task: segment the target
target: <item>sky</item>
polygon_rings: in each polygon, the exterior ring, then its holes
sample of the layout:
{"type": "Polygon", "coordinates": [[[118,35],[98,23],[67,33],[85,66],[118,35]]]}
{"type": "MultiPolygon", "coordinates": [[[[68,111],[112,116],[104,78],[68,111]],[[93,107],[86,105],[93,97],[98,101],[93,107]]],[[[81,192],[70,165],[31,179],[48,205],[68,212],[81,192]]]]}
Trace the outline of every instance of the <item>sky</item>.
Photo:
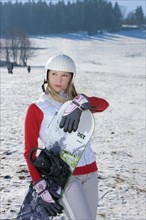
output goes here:
{"type": "Polygon", "coordinates": [[[136,9],[138,5],[139,6],[143,6],[142,7],[144,14],[146,14],[146,0],[107,0],[113,3],[111,4],[115,4],[116,1],[124,10],[125,8],[126,13],[130,12],[136,9]]]}
{"type": "MultiPolygon", "coordinates": [[[[142,6],[143,11],[146,16],[146,0],[106,0],[112,2],[114,5],[116,1],[121,7],[122,7],[125,12],[125,14],[134,10],[138,7],[136,6],[142,6]]],[[[52,2],[57,2],[60,0],[43,0],[41,1],[52,2]]],[[[26,2],[29,0],[17,0],[19,2],[26,2]]],[[[2,2],[7,2],[11,0],[0,0],[2,2]]],[[[69,2],[74,2],[77,0],[70,0],[71,1],[69,2]]],[[[16,2],[16,0],[12,0],[11,1],[12,2],[16,2]]],[[[63,0],[67,2],[70,1],[68,0],[63,0]]],[[[39,0],[35,0],[33,1],[37,1],[39,0]]]]}

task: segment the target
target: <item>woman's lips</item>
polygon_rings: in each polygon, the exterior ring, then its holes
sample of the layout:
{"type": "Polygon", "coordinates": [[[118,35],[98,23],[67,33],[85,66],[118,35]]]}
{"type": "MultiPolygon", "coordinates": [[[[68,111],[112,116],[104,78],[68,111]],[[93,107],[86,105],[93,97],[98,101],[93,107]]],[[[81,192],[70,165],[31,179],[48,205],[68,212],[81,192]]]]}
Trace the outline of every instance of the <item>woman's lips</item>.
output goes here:
{"type": "Polygon", "coordinates": [[[63,87],[60,85],[55,85],[55,87],[59,88],[63,87]]]}

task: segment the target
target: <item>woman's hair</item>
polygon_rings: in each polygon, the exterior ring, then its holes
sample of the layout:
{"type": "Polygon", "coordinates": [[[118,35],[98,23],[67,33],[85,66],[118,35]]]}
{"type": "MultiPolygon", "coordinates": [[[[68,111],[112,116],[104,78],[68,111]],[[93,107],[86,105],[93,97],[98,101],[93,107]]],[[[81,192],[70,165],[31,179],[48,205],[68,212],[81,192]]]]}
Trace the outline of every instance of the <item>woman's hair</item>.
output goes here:
{"type": "MultiPolygon", "coordinates": [[[[43,91],[47,94],[50,94],[51,95],[54,100],[55,98],[55,100],[63,103],[69,100],[71,100],[76,96],[78,95],[76,91],[75,87],[72,80],[73,78],[73,73],[71,73],[71,76],[68,86],[64,92],[65,92],[65,96],[62,97],[60,94],[54,91],[49,84],[49,80],[44,82],[44,83],[42,86],[43,91]],[[46,87],[46,89],[44,85],[45,84],[47,84],[46,87]]],[[[49,69],[47,72],[47,76],[49,73],[49,69]]],[[[48,80],[48,77],[47,78],[48,80]]]]}

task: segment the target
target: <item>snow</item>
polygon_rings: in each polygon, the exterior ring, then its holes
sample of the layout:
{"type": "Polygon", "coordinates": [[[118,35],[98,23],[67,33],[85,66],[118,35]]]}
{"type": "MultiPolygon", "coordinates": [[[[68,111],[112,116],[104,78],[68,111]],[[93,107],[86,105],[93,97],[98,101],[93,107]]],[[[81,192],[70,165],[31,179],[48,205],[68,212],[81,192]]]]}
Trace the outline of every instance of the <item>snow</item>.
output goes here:
{"type": "Polygon", "coordinates": [[[136,30],[132,32],[121,32],[114,34],[105,33],[101,35],[90,37],[83,33],[60,35],[38,36],[31,36],[31,39],[36,47],[40,47],[35,56],[28,63],[32,68],[31,73],[27,73],[27,68],[15,67],[13,74],[8,74],[6,67],[1,67],[1,215],[0,219],[15,219],[28,187],[30,179],[27,170],[26,162],[23,157],[24,141],[24,136],[23,129],[25,116],[28,105],[40,95],[44,74],[44,67],[47,60],[50,56],[59,53],[65,53],[73,58],[77,67],[77,74],[75,80],[75,84],[78,91],[90,95],[105,98],[111,105],[105,112],[94,114],[96,127],[93,137],[93,148],[96,154],[99,171],[99,203],[97,215],[97,220],[142,220],[146,219],[145,207],[146,181],[145,170],[146,172],[145,159],[145,42],[143,30],[136,30]]]}

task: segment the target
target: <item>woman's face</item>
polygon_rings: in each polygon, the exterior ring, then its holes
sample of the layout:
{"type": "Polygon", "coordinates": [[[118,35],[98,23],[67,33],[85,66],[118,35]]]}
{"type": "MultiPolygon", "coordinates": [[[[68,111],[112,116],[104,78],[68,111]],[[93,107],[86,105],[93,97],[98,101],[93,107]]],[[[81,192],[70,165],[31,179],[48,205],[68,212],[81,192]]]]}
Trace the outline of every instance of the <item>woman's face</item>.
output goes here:
{"type": "Polygon", "coordinates": [[[48,74],[48,81],[50,86],[54,91],[59,93],[67,88],[71,78],[71,73],[59,71],[50,70],[48,74]]]}

